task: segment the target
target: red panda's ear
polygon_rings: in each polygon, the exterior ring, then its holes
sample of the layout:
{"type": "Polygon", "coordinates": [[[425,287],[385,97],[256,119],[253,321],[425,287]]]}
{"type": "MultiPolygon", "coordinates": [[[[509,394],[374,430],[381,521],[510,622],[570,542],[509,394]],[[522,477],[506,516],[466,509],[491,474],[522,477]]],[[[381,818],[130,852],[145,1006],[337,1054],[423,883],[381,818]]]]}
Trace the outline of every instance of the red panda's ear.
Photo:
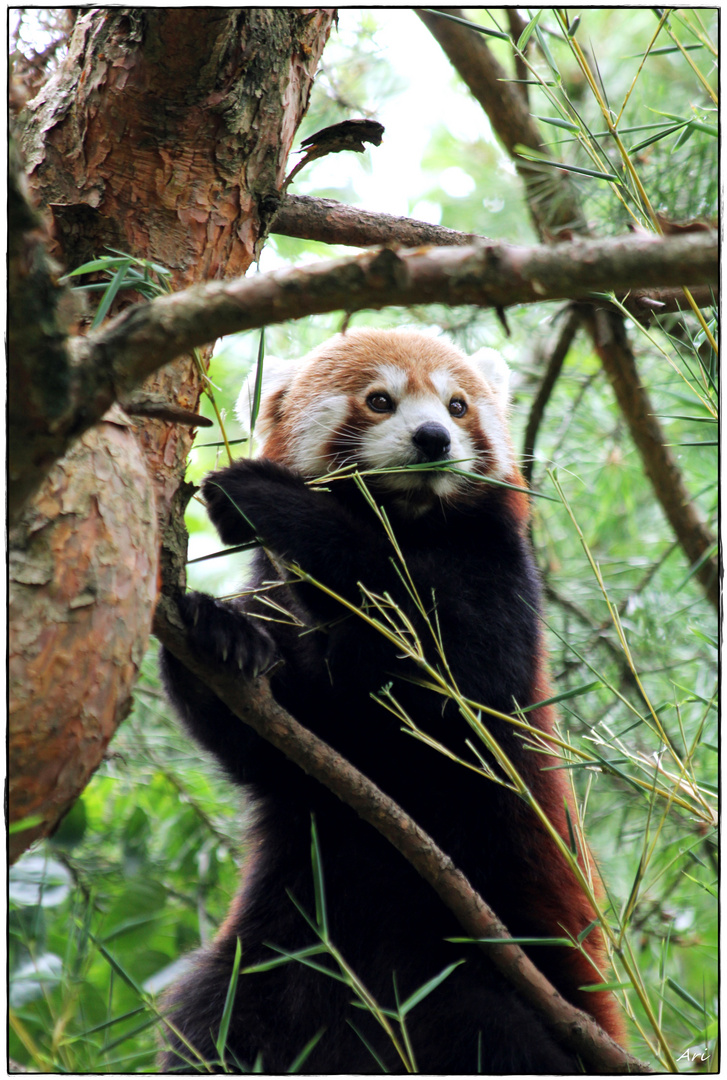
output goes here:
{"type": "Polygon", "coordinates": [[[257,415],[252,423],[257,377],[257,364],[253,365],[242,388],[235,405],[235,414],[243,430],[243,436],[249,436],[253,427],[259,434],[263,434],[263,419],[266,404],[275,396],[286,391],[292,382],[298,367],[295,361],[285,360],[272,356],[264,356],[260,388],[260,400],[257,415]]]}
{"type": "Polygon", "coordinates": [[[496,350],[484,347],[468,358],[494,392],[498,403],[503,410],[507,409],[509,402],[509,392],[510,370],[504,358],[496,350]]]}

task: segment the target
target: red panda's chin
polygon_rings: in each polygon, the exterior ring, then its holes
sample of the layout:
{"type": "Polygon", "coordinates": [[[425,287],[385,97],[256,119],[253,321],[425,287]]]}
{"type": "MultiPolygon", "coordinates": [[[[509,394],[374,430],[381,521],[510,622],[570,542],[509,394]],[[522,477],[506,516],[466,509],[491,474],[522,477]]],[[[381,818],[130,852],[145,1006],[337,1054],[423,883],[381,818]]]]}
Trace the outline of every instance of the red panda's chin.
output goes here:
{"type": "Polygon", "coordinates": [[[455,500],[462,495],[467,482],[463,478],[444,469],[428,469],[404,470],[397,472],[385,472],[369,474],[365,479],[374,494],[386,500],[389,499],[413,516],[417,516],[439,502],[444,503],[455,500]]]}

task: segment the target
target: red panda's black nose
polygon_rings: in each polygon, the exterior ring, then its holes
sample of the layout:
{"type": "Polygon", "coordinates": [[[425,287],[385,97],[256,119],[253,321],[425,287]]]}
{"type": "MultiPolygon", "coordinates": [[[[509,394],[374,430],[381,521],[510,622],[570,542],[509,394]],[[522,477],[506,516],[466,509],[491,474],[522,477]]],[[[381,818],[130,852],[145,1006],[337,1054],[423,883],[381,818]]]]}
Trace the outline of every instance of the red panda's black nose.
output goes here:
{"type": "Polygon", "coordinates": [[[430,421],[422,424],[412,435],[412,441],[420,452],[423,460],[433,462],[444,459],[449,452],[451,443],[449,432],[443,425],[430,421]]]}

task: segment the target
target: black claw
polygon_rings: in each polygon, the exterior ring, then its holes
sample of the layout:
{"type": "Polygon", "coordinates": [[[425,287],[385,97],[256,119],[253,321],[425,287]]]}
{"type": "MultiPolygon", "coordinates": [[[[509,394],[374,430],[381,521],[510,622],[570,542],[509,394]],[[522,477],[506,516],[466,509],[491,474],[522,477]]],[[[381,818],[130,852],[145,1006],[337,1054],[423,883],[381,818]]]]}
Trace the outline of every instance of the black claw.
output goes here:
{"type": "Polygon", "coordinates": [[[231,605],[198,592],[192,592],[179,597],[178,607],[190,640],[201,653],[218,662],[241,672],[246,679],[255,678],[264,670],[275,664],[277,658],[275,644],[267,631],[249,616],[231,605]]]}

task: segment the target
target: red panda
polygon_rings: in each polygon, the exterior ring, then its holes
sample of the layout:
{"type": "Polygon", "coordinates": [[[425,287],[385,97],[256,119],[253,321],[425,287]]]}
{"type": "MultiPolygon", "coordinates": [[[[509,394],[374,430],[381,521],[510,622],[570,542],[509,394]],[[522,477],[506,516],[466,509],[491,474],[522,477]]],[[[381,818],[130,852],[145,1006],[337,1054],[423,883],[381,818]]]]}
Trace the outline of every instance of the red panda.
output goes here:
{"type": "MultiPolygon", "coordinates": [[[[271,689],[282,706],[356,765],[411,815],[455,862],[516,937],[583,939],[581,947],[531,946],[527,952],[566,998],[589,1012],[617,1039],[622,1034],[610,993],[581,989],[603,981],[604,945],[593,910],[546,829],[516,792],[481,773],[485,748],[472,749],[473,734],[456,704],[417,682],[419,668],[354,609],[370,610],[370,594],[389,597],[410,622],[432,664],[440,663],[434,638],[439,637],[451,678],[463,697],[506,714],[549,698],[539,620],[539,583],[527,536],[529,505],[507,427],[508,370],[492,349],[468,357],[442,339],[411,331],[356,330],[333,338],[296,364],[266,359],[256,431],[261,454],[210,475],[202,487],[211,517],[225,544],[260,543],[246,599],[226,604],[196,592],[180,598],[180,611],[195,649],[228,664],[245,680],[272,668],[271,689]],[[447,748],[449,755],[410,734],[377,697],[383,686],[423,735],[447,748]],[[384,509],[398,552],[384,529],[376,507],[384,509]]],[[[432,890],[376,831],[239,721],[165,650],[161,667],[169,695],[188,730],[247,792],[255,811],[241,891],[214,942],[198,954],[167,1000],[173,1031],[162,1064],[167,1071],[221,1070],[216,1045],[238,939],[245,970],[238,982],[225,1048],[227,1069],[283,1073],[305,1052],[305,1073],[402,1072],[402,1056],[372,1012],[357,1007],[333,960],[322,952],[285,960],[321,943],[307,919],[317,911],[311,854],[311,816],[316,822],[330,937],[349,967],[382,1009],[392,1010],[444,972],[449,972],[406,1014],[406,1039],[391,1020],[418,1071],[435,1074],[580,1072],[580,1062],[556,1042],[549,1028],[474,944],[456,944],[462,930],[432,890]]],[[[567,845],[569,789],[553,758],[529,750],[512,725],[487,715],[486,722],[567,845]]],[[[547,705],[528,713],[534,727],[551,733],[554,716],[547,705]]],[[[254,374],[239,395],[238,413],[246,421],[254,393],[254,374]]]]}

